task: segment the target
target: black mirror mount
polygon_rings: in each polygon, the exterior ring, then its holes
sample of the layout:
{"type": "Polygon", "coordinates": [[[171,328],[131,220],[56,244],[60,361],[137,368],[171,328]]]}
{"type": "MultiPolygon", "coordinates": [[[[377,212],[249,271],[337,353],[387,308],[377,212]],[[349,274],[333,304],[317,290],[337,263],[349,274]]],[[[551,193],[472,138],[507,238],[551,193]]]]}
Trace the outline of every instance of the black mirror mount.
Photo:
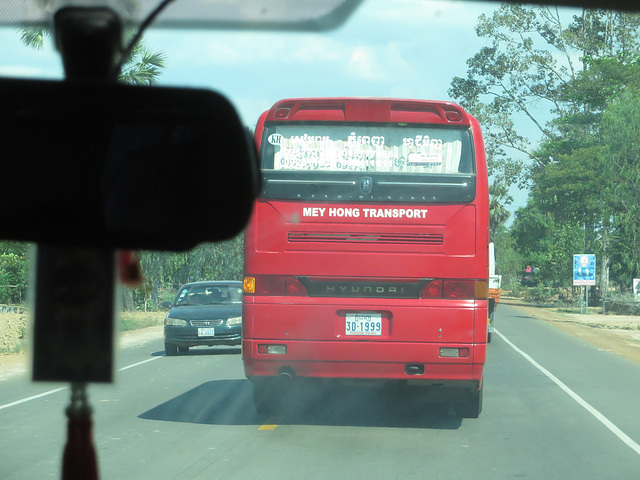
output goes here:
{"type": "MultiPolygon", "coordinates": [[[[74,401],[67,411],[70,430],[77,419],[91,420],[84,389],[87,382],[111,382],[113,378],[113,310],[115,249],[187,250],[202,242],[222,240],[237,235],[248,221],[258,190],[258,165],[255,148],[232,105],[223,96],[208,90],[126,86],[112,82],[120,18],[100,9],[70,8],[56,14],[56,38],[65,63],[66,82],[0,79],[0,143],[3,147],[2,165],[4,198],[15,200],[17,215],[0,224],[0,238],[38,243],[33,346],[33,379],[40,381],[70,381],[84,405],[74,401]],[[89,53],[101,57],[86,64],[84,41],[99,48],[89,53]]],[[[66,457],[63,472],[74,462],[66,457]]]]}

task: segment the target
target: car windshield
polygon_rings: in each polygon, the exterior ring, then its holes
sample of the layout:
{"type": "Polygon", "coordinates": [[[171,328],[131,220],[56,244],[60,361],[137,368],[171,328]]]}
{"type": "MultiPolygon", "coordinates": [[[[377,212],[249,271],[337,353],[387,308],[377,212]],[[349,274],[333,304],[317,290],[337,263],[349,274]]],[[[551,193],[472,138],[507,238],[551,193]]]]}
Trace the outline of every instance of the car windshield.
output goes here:
{"type": "Polygon", "coordinates": [[[242,303],[242,290],[239,286],[227,285],[197,285],[183,287],[177,295],[175,303],[176,306],[182,306],[226,304],[238,304],[242,303]]]}
{"type": "MultiPolygon", "coordinates": [[[[88,177],[100,169],[92,162],[65,163],[95,155],[78,139],[108,128],[91,95],[80,110],[81,128],[67,131],[58,149],[53,132],[70,117],[36,109],[47,97],[0,89],[0,176],[3,187],[1,226],[45,227],[26,220],[25,208],[40,212],[50,237],[37,245],[0,237],[0,480],[75,478],[114,480],[348,480],[488,479],[637,480],[640,476],[640,5],[588,0],[538,4],[455,0],[361,0],[338,7],[341,21],[308,20],[316,7],[332,11],[335,0],[175,0],[124,59],[118,82],[153,93],[171,87],[217,91],[238,113],[236,136],[228,135],[231,115],[215,110],[215,128],[193,132],[190,117],[169,125],[153,123],[155,103],[143,114],[116,118],[121,143],[100,147],[115,158],[144,157],[145,162],[112,162],[107,185],[134,193],[109,200],[106,186],[81,181],[85,194],[52,198],[49,192],[73,190],[69,164],[88,177]],[[38,285],[34,271],[63,232],[92,233],[96,217],[74,214],[114,203],[113,228],[155,226],[148,239],[177,245],[199,226],[222,230],[220,242],[203,242],[189,249],[78,250],[75,268],[56,270],[38,285]],[[224,235],[239,212],[240,175],[230,174],[238,151],[250,150],[262,168],[245,210],[252,215],[242,232],[224,235]],[[123,279],[81,295],[73,287],[92,285],[115,270],[123,279]],[[65,380],[33,378],[35,368],[61,371],[65,380]],[[207,137],[207,150],[189,150],[184,144],[207,137]],[[73,303],[49,312],[54,294],[73,303]],[[72,465],[99,469],[99,476],[69,471],[72,465]],[[99,382],[82,381],[94,368],[106,377],[99,382]],[[36,342],[34,315],[48,332],[36,342]],[[68,223],[44,221],[55,214],[68,223]],[[98,306],[113,301],[113,313],[98,306]],[[46,352],[35,365],[34,351],[46,352]]],[[[106,5],[126,16],[122,33],[125,44],[159,0],[0,0],[0,78],[49,80],[80,88],[67,78],[60,52],[73,36],[54,35],[52,12],[60,5],[106,5]],[[29,22],[9,23],[17,15],[29,22]]],[[[87,42],[78,64],[93,65],[104,44],[87,42]]],[[[124,113],[145,103],[130,96],[113,97],[124,113]]],[[[156,107],[165,113],[182,104],[182,97],[148,97],[172,100],[156,107]]],[[[80,34],[100,30],[100,20],[80,34]]]]}

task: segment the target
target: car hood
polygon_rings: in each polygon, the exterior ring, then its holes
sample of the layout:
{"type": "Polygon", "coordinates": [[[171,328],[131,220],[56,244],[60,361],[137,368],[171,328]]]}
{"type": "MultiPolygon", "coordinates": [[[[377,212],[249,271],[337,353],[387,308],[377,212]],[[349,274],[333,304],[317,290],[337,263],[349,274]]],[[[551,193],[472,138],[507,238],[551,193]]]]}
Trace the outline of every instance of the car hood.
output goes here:
{"type": "Polygon", "coordinates": [[[219,318],[226,319],[230,317],[241,316],[242,310],[242,304],[224,305],[208,305],[184,306],[172,307],[169,311],[168,317],[189,320],[198,320],[215,319],[219,318]]]}

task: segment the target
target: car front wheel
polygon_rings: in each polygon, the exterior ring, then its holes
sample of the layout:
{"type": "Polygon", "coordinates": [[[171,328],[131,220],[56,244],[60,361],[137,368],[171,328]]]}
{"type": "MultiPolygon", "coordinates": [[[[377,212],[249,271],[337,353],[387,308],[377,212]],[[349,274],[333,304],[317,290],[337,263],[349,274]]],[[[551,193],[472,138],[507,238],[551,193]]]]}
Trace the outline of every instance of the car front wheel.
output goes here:
{"type": "Polygon", "coordinates": [[[168,343],[164,343],[165,348],[165,352],[166,356],[173,356],[177,355],[178,351],[178,349],[177,345],[168,343]]]}

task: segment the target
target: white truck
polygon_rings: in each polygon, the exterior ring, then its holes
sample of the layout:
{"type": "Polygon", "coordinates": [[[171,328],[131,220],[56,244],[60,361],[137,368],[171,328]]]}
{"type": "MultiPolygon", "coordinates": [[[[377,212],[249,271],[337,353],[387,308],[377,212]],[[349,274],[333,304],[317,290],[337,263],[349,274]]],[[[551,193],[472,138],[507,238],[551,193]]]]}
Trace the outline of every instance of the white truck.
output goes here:
{"type": "Polygon", "coordinates": [[[489,315],[488,322],[488,327],[487,342],[490,343],[493,331],[494,331],[495,311],[500,298],[501,284],[501,275],[496,275],[495,270],[495,251],[493,243],[489,243],[489,307],[488,311],[489,315]]]}

